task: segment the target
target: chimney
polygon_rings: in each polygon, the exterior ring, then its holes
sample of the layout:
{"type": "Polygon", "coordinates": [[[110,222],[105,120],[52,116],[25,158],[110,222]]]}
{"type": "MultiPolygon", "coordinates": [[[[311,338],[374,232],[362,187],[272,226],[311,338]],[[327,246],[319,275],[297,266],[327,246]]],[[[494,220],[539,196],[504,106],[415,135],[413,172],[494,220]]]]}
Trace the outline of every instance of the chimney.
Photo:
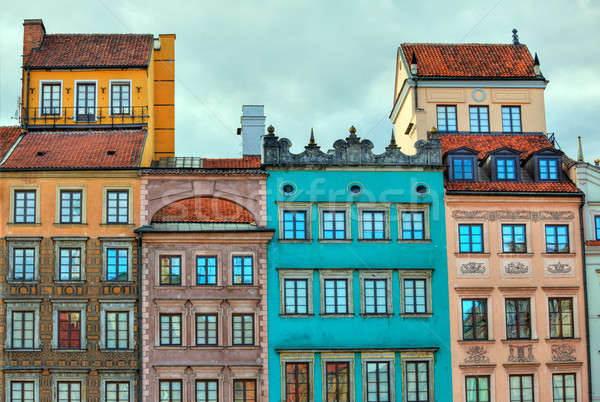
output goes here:
{"type": "Polygon", "coordinates": [[[240,135],[242,135],[243,156],[254,155],[261,155],[261,150],[262,138],[265,133],[265,126],[264,105],[243,105],[242,110],[240,135]]]}
{"type": "Polygon", "coordinates": [[[411,60],[410,69],[412,75],[417,75],[418,73],[418,67],[417,60],[416,56],[414,52],[412,52],[411,60]]]}
{"type": "Polygon", "coordinates": [[[534,73],[536,76],[540,76],[541,75],[540,64],[539,59],[537,53],[535,53],[533,69],[534,69],[534,73]]]}
{"type": "Polygon", "coordinates": [[[24,66],[33,49],[39,48],[41,46],[44,36],[46,32],[42,19],[25,19],[23,23],[24,28],[23,47],[23,64],[24,66]]]}

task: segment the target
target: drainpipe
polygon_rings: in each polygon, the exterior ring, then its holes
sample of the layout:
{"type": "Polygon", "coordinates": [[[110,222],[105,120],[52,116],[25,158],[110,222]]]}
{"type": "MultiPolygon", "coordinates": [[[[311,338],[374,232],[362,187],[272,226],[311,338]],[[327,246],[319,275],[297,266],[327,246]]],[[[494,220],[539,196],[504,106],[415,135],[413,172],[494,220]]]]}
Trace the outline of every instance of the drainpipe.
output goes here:
{"type": "Polygon", "coordinates": [[[29,68],[26,68],[27,74],[27,88],[25,96],[26,96],[26,101],[25,120],[25,128],[28,129],[29,111],[29,101],[30,95],[29,97],[30,87],[30,72],[29,68]]]}
{"type": "Polygon", "coordinates": [[[142,270],[143,266],[142,261],[142,256],[143,232],[140,230],[138,241],[138,289],[138,362],[138,376],[139,380],[138,385],[138,401],[143,401],[143,352],[142,343],[143,339],[142,330],[143,325],[142,314],[142,270]]]}
{"type": "Polygon", "coordinates": [[[584,293],[585,326],[586,330],[586,336],[587,346],[586,350],[587,356],[588,386],[588,400],[592,402],[592,384],[591,361],[590,343],[589,320],[589,309],[587,295],[588,288],[587,283],[586,257],[585,248],[585,240],[583,212],[585,201],[585,194],[582,194],[579,209],[580,230],[580,234],[582,246],[582,250],[581,255],[582,255],[583,271],[584,293]]]}

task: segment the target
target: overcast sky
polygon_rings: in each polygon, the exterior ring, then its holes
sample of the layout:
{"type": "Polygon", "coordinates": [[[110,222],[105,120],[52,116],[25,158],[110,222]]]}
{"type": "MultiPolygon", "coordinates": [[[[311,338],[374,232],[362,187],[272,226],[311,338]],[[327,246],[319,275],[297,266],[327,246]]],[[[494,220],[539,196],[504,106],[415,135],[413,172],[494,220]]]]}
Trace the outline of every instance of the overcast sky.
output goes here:
{"type": "Polygon", "coordinates": [[[548,132],[556,132],[559,144],[569,155],[575,156],[577,135],[583,136],[586,161],[600,156],[600,49],[600,0],[499,0],[424,1],[239,1],[113,1],[103,0],[53,1],[6,2],[0,15],[0,125],[12,125],[20,88],[20,57],[22,52],[23,18],[43,18],[47,33],[176,33],[176,152],[178,156],[232,157],[241,155],[241,138],[236,135],[242,104],[264,104],[267,123],[275,126],[277,135],[291,138],[294,152],[302,151],[313,126],[317,142],[324,150],[329,149],[334,140],[346,136],[348,127],[354,123],[358,135],[372,140],[380,153],[388,142],[392,126],[388,116],[392,106],[396,49],[401,42],[461,42],[510,43],[512,27],[517,27],[521,41],[540,56],[542,73],[550,80],[545,96],[548,132]]]}

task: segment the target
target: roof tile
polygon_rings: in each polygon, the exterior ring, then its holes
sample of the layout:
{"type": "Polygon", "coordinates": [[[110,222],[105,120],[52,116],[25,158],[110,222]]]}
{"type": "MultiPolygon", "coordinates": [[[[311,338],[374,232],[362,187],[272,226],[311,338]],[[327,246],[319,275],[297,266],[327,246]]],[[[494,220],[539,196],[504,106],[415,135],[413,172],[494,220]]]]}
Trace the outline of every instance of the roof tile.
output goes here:
{"type": "Polygon", "coordinates": [[[78,67],[82,68],[99,67],[146,67],[149,62],[153,36],[146,34],[52,34],[45,35],[42,44],[39,49],[34,49],[25,64],[26,67],[37,68],[69,68],[78,67]]]}
{"type": "Polygon", "coordinates": [[[174,202],[160,209],[152,218],[152,222],[188,222],[199,223],[203,222],[224,223],[254,223],[255,221],[251,213],[241,206],[232,201],[224,199],[209,197],[193,197],[174,202]]]}
{"type": "Polygon", "coordinates": [[[406,63],[410,64],[413,51],[417,57],[418,76],[423,77],[456,78],[511,78],[532,79],[536,78],[533,68],[534,61],[526,45],[502,44],[445,44],[423,43],[403,43],[401,47],[406,63]]]}
{"type": "Polygon", "coordinates": [[[145,130],[125,130],[121,131],[59,132],[29,132],[24,136],[0,169],[81,169],[114,168],[133,168],[138,167],[143,148],[146,132],[145,130]]]}
{"type": "Polygon", "coordinates": [[[570,193],[578,193],[578,189],[571,183],[567,182],[486,182],[446,182],[445,185],[447,191],[469,191],[492,192],[527,192],[570,193]]]}
{"type": "Polygon", "coordinates": [[[17,126],[7,126],[3,127],[0,127],[0,160],[3,159],[6,154],[10,149],[19,136],[21,132],[21,128],[17,126]]]}

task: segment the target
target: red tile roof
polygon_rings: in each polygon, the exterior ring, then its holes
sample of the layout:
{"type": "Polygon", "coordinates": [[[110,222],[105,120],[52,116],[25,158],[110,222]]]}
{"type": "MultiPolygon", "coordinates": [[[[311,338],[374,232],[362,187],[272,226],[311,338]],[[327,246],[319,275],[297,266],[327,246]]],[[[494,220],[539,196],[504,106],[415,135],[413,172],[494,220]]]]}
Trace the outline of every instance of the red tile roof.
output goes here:
{"type": "Polygon", "coordinates": [[[17,126],[6,126],[4,127],[0,127],[0,159],[1,161],[19,136],[21,132],[21,128],[17,126]]]}
{"type": "Polygon", "coordinates": [[[446,182],[445,187],[447,191],[467,191],[490,192],[532,192],[565,193],[578,193],[578,189],[571,182],[446,182]]]}
{"type": "Polygon", "coordinates": [[[423,77],[460,78],[519,78],[531,79],[536,78],[533,69],[534,61],[526,45],[502,44],[445,44],[423,43],[403,43],[401,47],[406,64],[409,68],[413,51],[417,57],[418,76],[423,77]]]}
{"type": "Polygon", "coordinates": [[[600,240],[587,240],[589,241],[585,241],[585,245],[588,246],[600,246],[600,240]]]}
{"type": "Polygon", "coordinates": [[[72,68],[77,67],[81,68],[100,67],[146,67],[149,62],[153,39],[153,35],[129,34],[54,34],[45,36],[39,49],[34,49],[24,66],[35,68],[72,68]]]}
{"type": "Polygon", "coordinates": [[[59,132],[30,132],[24,135],[4,164],[0,165],[0,169],[69,169],[136,168],[139,164],[146,134],[146,130],[125,130],[121,131],[59,132]]]}
{"type": "Polygon", "coordinates": [[[526,159],[533,153],[545,149],[554,149],[552,144],[545,135],[518,135],[514,134],[500,135],[486,135],[442,134],[441,139],[442,151],[444,155],[448,152],[460,148],[465,147],[478,152],[477,156],[479,160],[486,158],[490,152],[503,148],[509,148],[521,152],[520,159],[526,159]]]}
{"type": "Polygon", "coordinates": [[[210,223],[254,223],[255,221],[251,213],[241,206],[234,202],[224,199],[209,197],[193,197],[174,202],[160,209],[153,217],[151,222],[163,222],[210,223]]]}
{"type": "Polygon", "coordinates": [[[207,158],[203,159],[203,168],[209,168],[207,169],[216,168],[261,168],[261,156],[243,156],[243,158],[217,159],[209,159],[207,158]]]}

